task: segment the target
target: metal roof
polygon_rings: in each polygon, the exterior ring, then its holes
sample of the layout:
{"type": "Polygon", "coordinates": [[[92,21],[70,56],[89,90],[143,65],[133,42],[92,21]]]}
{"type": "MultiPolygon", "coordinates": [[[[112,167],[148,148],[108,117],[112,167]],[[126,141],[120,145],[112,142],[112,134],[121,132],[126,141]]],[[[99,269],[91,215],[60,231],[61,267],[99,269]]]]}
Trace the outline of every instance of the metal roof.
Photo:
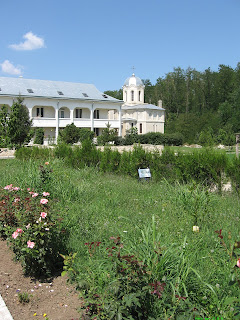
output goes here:
{"type": "Polygon", "coordinates": [[[140,109],[157,110],[162,110],[164,111],[165,109],[161,107],[156,106],[151,104],[147,104],[147,103],[145,104],[129,105],[124,105],[122,108],[122,110],[133,110],[140,109]]]}
{"type": "Polygon", "coordinates": [[[63,99],[93,100],[102,101],[106,101],[118,103],[123,103],[123,101],[114,98],[99,91],[93,84],[77,83],[57,81],[40,80],[20,78],[0,77],[0,96],[16,96],[20,95],[24,97],[35,97],[63,99]]]}
{"type": "Polygon", "coordinates": [[[125,81],[123,86],[128,86],[132,84],[136,86],[143,86],[143,84],[142,80],[138,77],[136,77],[134,73],[133,73],[131,77],[128,77],[125,81]]]}

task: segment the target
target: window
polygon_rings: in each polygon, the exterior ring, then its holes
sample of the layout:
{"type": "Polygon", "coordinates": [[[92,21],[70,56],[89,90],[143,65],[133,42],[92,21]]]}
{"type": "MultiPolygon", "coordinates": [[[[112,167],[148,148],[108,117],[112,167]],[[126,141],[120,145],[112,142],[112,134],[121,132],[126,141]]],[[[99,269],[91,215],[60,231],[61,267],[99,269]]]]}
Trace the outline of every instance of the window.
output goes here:
{"type": "Polygon", "coordinates": [[[141,91],[139,91],[139,101],[141,101],[141,91]]]}
{"type": "Polygon", "coordinates": [[[134,124],[135,123],[131,123],[131,127],[133,128],[134,124]]]}
{"type": "Polygon", "coordinates": [[[28,93],[33,93],[33,90],[31,89],[27,89],[28,93]]]}
{"type": "Polygon", "coordinates": [[[94,133],[97,135],[95,136],[99,136],[99,128],[94,128],[94,133]]]}
{"type": "Polygon", "coordinates": [[[97,110],[94,110],[94,119],[99,119],[99,110],[95,109],[97,110]]]}
{"type": "Polygon", "coordinates": [[[127,91],[125,91],[125,99],[127,102],[127,91]]]}
{"type": "Polygon", "coordinates": [[[139,133],[141,134],[142,132],[142,123],[140,123],[139,133]]]}
{"type": "Polygon", "coordinates": [[[37,110],[36,114],[38,118],[39,117],[44,117],[44,108],[40,107],[38,107],[37,110]]]}
{"type": "Polygon", "coordinates": [[[88,97],[89,96],[85,93],[82,93],[84,97],[88,97]]]}
{"type": "Polygon", "coordinates": [[[62,91],[57,91],[59,95],[64,95],[62,91]]]}
{"type": "Polygon", "coordinates": [[[107,98],[109,97],[105,94],[101,95],[105,98],[107,98]]]}
{"type": "Polygon", "coordinates": [[[131,100],[134,101],[134,91],[131,91],[131,100]]]}
{"type": "Polygon", "coordinates": [[[76,118],[82,118],[82,109],[76,109],[76,118]]]}
{"type": "Polygon", "coordinates": [[[60,110],[60,118],[64,118],[64,110],[60,110]]]}

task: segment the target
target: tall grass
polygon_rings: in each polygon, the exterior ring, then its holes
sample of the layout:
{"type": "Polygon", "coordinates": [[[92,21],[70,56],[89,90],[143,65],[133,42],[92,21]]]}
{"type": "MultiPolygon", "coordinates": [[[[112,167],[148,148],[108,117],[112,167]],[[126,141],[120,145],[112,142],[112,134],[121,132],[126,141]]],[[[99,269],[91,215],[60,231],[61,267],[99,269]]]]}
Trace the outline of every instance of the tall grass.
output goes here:
{"type": "MultiPolygon", "coordinates": [[[[53,169],[51,183],[49,191],[54,194],[55,206],[62,216],[62,224],[67,233],[66,247],[69,252],[77,252],[74,263],[74,272],[72,276],[87,301],[94,302],[94,294],[99,295],[106,305],[116,295],[110,289],[116,288],[116,280],[113,267],[105,249],[111,245],[110,237],[120,237],[123,244],[122,255],[133,255],[147,267],[147,280],[152,281],[159,281],[165,285],[161,298],[153,295],[154,299],[151,303],[151,310],[147,319],[193,319],[195,317],[223,317],[223,319],[238,319],[239,302],[237,298],[240,292],[238,283],[234,280],[239,273],[240,269],[236,267],[222,245],[216,231],[222,229],[222,234],[228,247],[236,241],[240,241],[240,230],[239,199],[235,193],[220,195],[208,192],[203,185],[192,183],[188,184],[170,183],[164,180],[158,182],[140,183],[137,178],[107,173],[106,166],[99,171],[93,168],[74,169],[66,166],[63,160],[54,159],[50,163],[53,169]],[[85,243],[102,242],[91,257],[89,251],[85,243]],[[197,223],[200,228],[200,233],[193,233],[192,226],[197,223]]],[[[1,160],[0,177],[2,186],[12,183],[19,186],[29,185],[33,188],[39,184],[39,167],[42,161],[1,160]]],[[[114,154],[113,160],[118,162],[118,154],[114,154]]],[[[140,159],[139,153],[135,153],[135,160],[140,159]]],[[[106,158],[106,163],[112,160],[106,158]]]]}

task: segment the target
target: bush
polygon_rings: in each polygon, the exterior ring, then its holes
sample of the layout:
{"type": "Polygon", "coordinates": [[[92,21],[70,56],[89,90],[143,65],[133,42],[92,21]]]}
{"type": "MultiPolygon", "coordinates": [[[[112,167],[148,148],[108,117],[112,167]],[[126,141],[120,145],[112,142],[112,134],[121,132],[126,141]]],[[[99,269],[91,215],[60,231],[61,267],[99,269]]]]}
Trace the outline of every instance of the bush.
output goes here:
{"type": "Polygon", "coordinates": [[[35,135],[34,144],[40,144],[42,145],[44,141],[44,129],[42,128],[37,128],[36,131],[35,135]]]}
{"type": "Polygon", "coordinates": [[[79,131],[79,141],[82,142],[85,140],[89,139],[92,140],[94,136],[94,132],[87,128],[80,128],[79,131]]]}
{"type": "Polygon", "coordinates": [[[73,123],[69,125],[68,125],[62,130],[59,131],[59,141],[68,144],[73,144],[78,142],[80,138],[80,132],[79,128],[77,128],[73,123]]]}
{"type": "MultiPolygon", "coordinates": [[[[39,193],[29,188],[25,188],[15,187],[11,184],[0,190],[0,197],[2,205],[0,207],[0,226],[1,236],[7,238],[17,258],[21,263],[27,275],[32,275],[39,278],[47,278],[53,275],[58,269],[62,267],[62,261],[58,253],[62,245],[60,225],[58,217],[51,207],[51,196],[49,192],[45,191],[39,193]]],[[[47,185],[49,176],[45,175],[42,169],[40,177],[43,187],[47,185]]]]}

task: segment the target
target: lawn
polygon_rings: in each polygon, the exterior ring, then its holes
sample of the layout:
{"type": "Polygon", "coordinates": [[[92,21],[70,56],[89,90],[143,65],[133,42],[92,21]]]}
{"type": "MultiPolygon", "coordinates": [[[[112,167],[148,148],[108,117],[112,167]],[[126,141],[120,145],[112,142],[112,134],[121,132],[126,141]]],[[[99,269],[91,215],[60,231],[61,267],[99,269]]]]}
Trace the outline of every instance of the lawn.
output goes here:
{"type": "MultiPolygon", "coordinates": [[[[227,193],[221,196],[210,192],[196,184],[181,185],[177,183],[171,185],[166,181],[156,182],[152,181],[143,183],[128,176],[108,174],[99,172],[94,168],[74,169],[66,167],[62,161],[54,159],[50,165],[52,169],[51,178],[48,183],[48,190],[54,200],[53,208],[62,216],[62,226],[66,231],[66,251],[76,253],[70,274],[85,299],[89,315],[95,315],[100,319],[110,318],[129,319],[204,319],[204,317],[224,319],[239,319],[240,305],[239,299],[240,293],[239,284],[240,270],[237,266],[237,261],[240,256],[238,244],[234,250],[235,241],[240,241],[240,229],[239,198],[234,194],[227,193]],[[193,225],[199,225],[200,232],[192,232],[193,225]],[[119,268],[125,271],[120,274],[119,268]],[[133,255],[136,262],[131,260],[133,255]]],[[[39,167],[41,163],[36,161],[1,160],[0,179],[2,187],[11,183],[20,187],[30,187],[36,189],[39,185],[39,167]]]]}

